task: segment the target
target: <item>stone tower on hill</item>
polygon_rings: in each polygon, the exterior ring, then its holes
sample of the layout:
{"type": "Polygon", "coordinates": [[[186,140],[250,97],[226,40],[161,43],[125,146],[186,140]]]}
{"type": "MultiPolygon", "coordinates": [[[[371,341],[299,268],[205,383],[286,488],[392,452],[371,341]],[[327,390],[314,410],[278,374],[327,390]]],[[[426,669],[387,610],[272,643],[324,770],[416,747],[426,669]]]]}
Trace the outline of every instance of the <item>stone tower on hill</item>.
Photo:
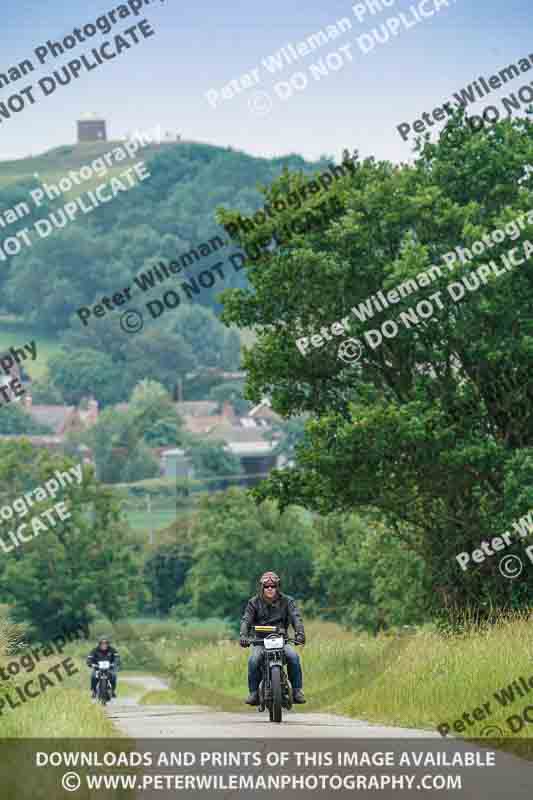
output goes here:
{"type": "Polygon", "coordinates": [[[107,141],[106,121],[97,114],[92,113],[82,114],[80,119],[77,121],[78,143],[107,141]]]}

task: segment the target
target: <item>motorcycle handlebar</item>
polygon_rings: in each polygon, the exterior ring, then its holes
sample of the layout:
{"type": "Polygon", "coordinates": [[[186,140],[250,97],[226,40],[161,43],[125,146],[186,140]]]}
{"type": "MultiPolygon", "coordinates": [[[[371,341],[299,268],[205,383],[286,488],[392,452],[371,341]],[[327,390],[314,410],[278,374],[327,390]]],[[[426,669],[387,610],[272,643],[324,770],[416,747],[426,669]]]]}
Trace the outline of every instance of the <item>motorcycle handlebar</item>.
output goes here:
{"type": "MultiPolygon", "coordinates": [[[[255,646],[260,645],[264,643],[264,639],[248,639],[248,643],[253,646],[255,646]]],[[[287,644],[293,644],[298,647],[299,643],[300,642],[297,642],[293,639],[291,639],[284,637],[284,643],[287,644]]]]}

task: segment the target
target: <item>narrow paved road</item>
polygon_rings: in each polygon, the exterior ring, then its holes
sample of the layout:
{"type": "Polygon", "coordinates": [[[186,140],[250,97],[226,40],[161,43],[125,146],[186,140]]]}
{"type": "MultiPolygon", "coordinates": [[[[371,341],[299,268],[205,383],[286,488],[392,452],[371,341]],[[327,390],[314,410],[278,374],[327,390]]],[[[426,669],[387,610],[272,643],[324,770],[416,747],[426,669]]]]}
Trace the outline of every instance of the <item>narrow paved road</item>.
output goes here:
{"type": "MultiPolygon", "coordinates": [[[[219,712],[205,706],[141,705],[133,698],[122,698],[108,706],[107,713],[116,726],[129,738],[270,738],[274,736],[287,738],[419,738],[441,738],[437,733],[410,729],[375,725],[333,714],[294,711],[284,712],[284,722],[275,726],[269,720],[268,712],[259,713],[256,709],[246,707],[244,703],[242,713],[219,712]]],[[[124,679],[131,684],[136,683],[147,691],[169,688],[161,679],[151,676],[128,676],[124,679]]]]}
{"type": "MultiPolygon", "coordinates": [[[[476,747],[460,740],[443,739],[435,732],[376,725],[332,714],[287,712],[282,725],[275,725],[269,722],[267,713],[260,714],[254,709],[243,708],[242,713],[219,712],[204,706],[142,705],[134,698],[125,697],[108,706],[106,712],[124,736],[135,740],[136,751],[148,750],[154,753],[153,766],[141,769],[145,779],[155,783],[139,786],[135,794],[136,800],[160,800],[176,796],[176,788],[159,791],[155,782],[184,771],[194,775],[228,772],[222,766],[234,774],[258,775],[265,773],[265,756],[274,749],[284,750],[277,739],[294,740],[285,747],[292,754],[297,750],[322,753],[329,750],[334,754],[334,765],[339,751],[350,755],[380,751],[394,753],[394,767],[353,765],[339,769],[343,774],[412,776],[413,784],[401,787],[400,796],[414,800],[435,800],[444,787],[427,787],[422,779],[442,776],[461,777],[462,784],[447,788],[457,800],[530,800],[533,795],[533,766],[526,761],[501,752],[494,753],[495,765],[487,766],[487,754],[495,751],[476,747]],[[261,752],[263,761],[260,767],[214,764],[200,767],[202,750],[210,757],[216,752],[235,755],[249,750],[261,752]],[[411,757],[422,755],[446,756],[451,760],[455,754],[477,754],[486,761],[484,766],[465,765],[447,766],[437,761],[433,766],[410,760],[407,766],[398,766],[405,752],[411,757]],[[180,755],[181,750],[195,753],[196,767],[161,766],[158,758],[161,753],[180,755]],[[160,739],[156,747],[149,739],[160,739]],[[334,741],[352,739],[353,743],[334,741]]],[[[217,796],[224,800],[235,797],[257,799],[256,791],[228,789],[221,790],[197,788],[193,791],[178,789],[182,797],[194,800],[210,800],[217,796]]],[[[125,681],[147,691],[169,688],[162,680],[153,676],[128,676],[125,681]]],[[[276,791],[280,799],[295,800],[309,798],[309,789],[276,791]]],[[[355,787],[339,791],[321,790],[310,792],[318,797],[342,797],[353,794],[355,787]]],[[[387,786],[378,791],[382,800],[398,800],[398,787],[387,786]]],[[[297,775],[319,774],[326,771],[313,766],[290,772],[297,775]]],[[[356,788],[358,797],[375,797],[375,788],[356,788]]],[[[276,767],[273,772],[283,771],[283,767],[276,767]]]]}

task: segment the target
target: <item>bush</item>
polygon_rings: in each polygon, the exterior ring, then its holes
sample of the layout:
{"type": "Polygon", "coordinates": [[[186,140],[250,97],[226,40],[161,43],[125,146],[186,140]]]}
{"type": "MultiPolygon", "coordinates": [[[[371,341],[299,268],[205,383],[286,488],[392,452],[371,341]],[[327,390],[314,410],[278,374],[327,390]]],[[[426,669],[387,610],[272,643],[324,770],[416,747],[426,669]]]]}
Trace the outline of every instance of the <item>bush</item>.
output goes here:
{"type": "Polygon", "coordinates": [[[144,480],[160,476],[160,467],[159,462],[147,446],[141,442],[137,446],[122,468],[120,476],[125,483],[144,480]]]}

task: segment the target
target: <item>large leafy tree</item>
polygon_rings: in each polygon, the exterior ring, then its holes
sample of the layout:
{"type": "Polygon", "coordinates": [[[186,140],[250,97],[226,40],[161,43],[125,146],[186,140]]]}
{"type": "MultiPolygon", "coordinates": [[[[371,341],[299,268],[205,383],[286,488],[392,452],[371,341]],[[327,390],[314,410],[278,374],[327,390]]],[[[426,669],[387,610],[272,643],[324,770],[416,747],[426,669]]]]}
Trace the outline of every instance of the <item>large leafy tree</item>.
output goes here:
{"type": "Polygon", "coordinates": [[[347,516],[332,514],[315,520],[317,531],[317,544],[315,551],[313,584],[322,603],[317,609],[321,615],[351,626],[375,632],[394,626],[417,624],[425,621],[425,602],[429,591],[422,559],[413,552],[407,532],[388,530],[379,519],[352,514],[347,516]]]}
{"type": "Polygon", "coordinates": [[[150,550],[144,566],[143,575],[144,582],[149,592],[149,605],[151,610],[163,616],[168,614],[178,601],[178,594],[184,585],[187,575],[192,563],[192,550],[191,533],[192,529],[187,519],[183,516],[165,531],[160,542],[150,550]]]}
{"type": "Polygon", "coordinates": [[[209,491],[222,490],[236,484],[233,479],[243,475],[243,471],[239,458],[229,451],[225,443],[221,441],[203,440],[190,434],[187,438],[187,447],[194,470],[195,479],[206,483],[209,491]]]}
{"type": "MultiPolygon", "coordinates": [[[[134,555],[135,546],[120,518],[119,508],[110,491],[95,482],[90,472],[85,471],[82,484],[70,484],[62,490],[61,501],[66,503],[70,517],[55,524],[10,554],[6,561],[2,581],[14,621],[29,623],[44,640],[76,625],[90,623],[94,606],[113,621],[133,607],[138,587],[139,572],[134,555]]],[[[55,469],[65,470],[75,463],[37,453],[25,444],[6,450],[7,459],[1,463],[2,484],[10,488],[10,497],[20,490],[21,479],[13,473],[13,453],[17,454],[20,464],[25,462],[24,483],[39,486],[52,477],[55,469]]],[[[52,505],[42,502],[43,509],[52,505]]]]}
{"type": "Polygon", "coordinates": [[[140,381],[146,378],[162,384],[170,392],[174,392],[179,377],[183,377],[198,364],[198,356],[184,337],[177,333],[171,333],[164,331],[147,331],[143,336],[135,338],[124,351],[125,359],[123,364],[125,388],[129,391],[140,381]]]}
{"type": "Polygon", "coordinates": [[[181,419],[178,414],[170,396],[163,386],[155,381],[149,380],[144,380],[137,385],[132,394],[129,409],[131,413],[131,426],[135,437],[142,437],[147,444],[153,447],[168,445],[176,446],[184,437],[181,419]]]}
{"type": "Polygon", "coordinates": [[[181,307],[177,310],[173,323],[172,332],[181,336],[190,347],[195,356],[198,366],[205,367],[217,367],[229,370],[238,368],[240,361],[240,336],[236,330],[228,331],[219,321],[211,310],[198,305],[189,304],[181,307]]]}
{"type": "MultiPolygon", "coordinates": [[[[526,224],[519,241],[533,240],[533,224],[527,220],[533,197],[531,177],[522,180],[526,164],[533,163],[533,125],[527,120],[505,121],[475,134],[459,113],[448,125],[436,144],[424,143],[414,164],[398,166],[369,159],[358,163],[355,175],[333,187],[345,210],[321,232],[291,236],[280,249],[265,254],[246,270],[254,291],[236,290],[227,295],[224,318],[228,323],[259,326],[259,339],[244,359],[250,375],[247,395],[256,402],[265,394],[271,395],[274,409],[287,416],[309,411],[313,418],[307,426],[310,437],[300,449],[297,469],[274,474],[257,496],[278,498],[283,506],[295,502],[322,512],[377,508],[390,523],[412,529],[410,546],[426,563],[436,605],[448,610],[520,607],[528,602],[533,584],[532,569],[515,582],[502,578],[496,556],[461,572],[455,559],[456,553],[477,548],[481,540],[509,529],[513,520],[533,507],[533,375],[530,367],[533,348],[532,260],[496,278],[455,304],[445,287],[519,243],[507,238],[471,263],[456,262],[452,274],[440,259],[457,246],[466,247],[524,214],[526,224]],[[433,315],[410,327],[399,325],[398,334],[375,349],[364,345],[359,363],[349,365],[338,358],[339,337],[303,357],[294,344],[296,338],[320,332],[320,328],[348,315],[351,336],[363,341],[365,333],[429,297],[439,290],[442,309],[435,303],[433,315]],[[375,312],[370,322],[360,322],[350,310],[381,290],[386,293],[434,264],[442,266],[442,276],[383,312],[375,312]]],[[[270,191],[271,200],[299,182],[299,176],[286,175],[270,191]]],[[[256,240],[258,233],[241,236],[241,243],[256,240]]]]}
{"type": "Polygon", "coordinates": [[[192,530],[193,564],[188,574],[185,587],[193,612],[199,616],[228,616],[238,621],[246,602],[257,590],[257,580],[264,571],[271,568],[281,576],[285,591],[302,601],[311,596],[313,529],[299,509],[288,509],[281,516],[273,503],[257,508],[245,492],[236,488],[204,498],[192,530]]]}
{"type": "Polygon", "coordinates": [[[60,390],[67,403],[78,404],[82,398],[93,394],[101,404],[106,404],[117,402],[121,399],[121,382],[117,378],[116,369],[108,353],[87,349],[77,351],[61,352],[51,358],[48,365],[49,374],[53,385],[60,390]]]}

